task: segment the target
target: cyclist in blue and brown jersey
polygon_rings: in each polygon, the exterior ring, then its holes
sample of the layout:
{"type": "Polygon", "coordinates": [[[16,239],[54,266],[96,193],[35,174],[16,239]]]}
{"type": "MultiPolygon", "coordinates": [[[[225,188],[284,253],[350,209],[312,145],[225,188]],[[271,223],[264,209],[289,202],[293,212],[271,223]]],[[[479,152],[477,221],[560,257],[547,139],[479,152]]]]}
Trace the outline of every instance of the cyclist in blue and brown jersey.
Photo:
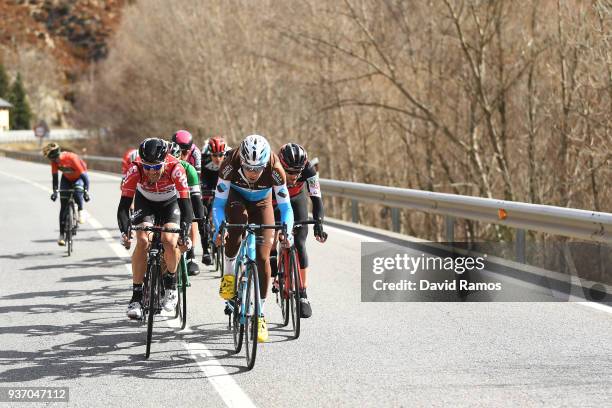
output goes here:
{"type": "MultiPolygon", "coordinates": [[[[219,229],[225,218],[230,223],[274,224],[274,212],[272,204],[272,190],[275,193],[280,214],[280,221],[286,224],[288,232],[293,230],[293,212],[290,205],[285,173],[276,154],[272,153],[267,140],[261,135],[251,135],[246,138],[239,147],[226,157],[221,166],[213,204],[213,217],[216,244],[219,245],[224,237],[220,236],[219,229]]],[[[271,272],[269,255],[274,239],[274,230],[264,230],[259,232],[263,237],[263,242],[257,245],[257,267],[259,276],[262,310],[258,322],[258,342],[267,341],[268,333],[264,313],[265,300],[269,289],[271,272]]],[[[221,280],[220,295],[227,300],[232,299],[235,295],[234,281],[235,283],[234,266],[242,237],[241,230],[232,229],[227,236],[225,250],[225,274],[221,280]]],[[[293,239],[292,234],[288,234],[282,245],[291,246],[293,239]]]]}

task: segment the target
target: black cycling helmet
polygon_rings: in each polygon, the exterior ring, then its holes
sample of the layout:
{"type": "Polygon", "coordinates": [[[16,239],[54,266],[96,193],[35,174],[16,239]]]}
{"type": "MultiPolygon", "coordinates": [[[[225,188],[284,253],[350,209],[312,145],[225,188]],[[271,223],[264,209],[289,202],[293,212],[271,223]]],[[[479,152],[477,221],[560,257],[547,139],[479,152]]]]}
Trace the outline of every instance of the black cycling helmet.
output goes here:
{"type": "Polygon", "coordinates": [[[158,163],[162,162],[165,158],[168,152],[168,143],[162,139],[154,138],[148,138],[143,141],[139,147],[138,152],[140,157],[142,161],[149,163],[158,163]]]}
{"type": "Polygon", "coordinates": [[[285,169],[296,171],[302,171],[306,165],[307,159],[307,154],[304,148],[300,145],[293,143],[289,143],[282,146],[279,152],[279,156],[281,163],[285,169]]]}

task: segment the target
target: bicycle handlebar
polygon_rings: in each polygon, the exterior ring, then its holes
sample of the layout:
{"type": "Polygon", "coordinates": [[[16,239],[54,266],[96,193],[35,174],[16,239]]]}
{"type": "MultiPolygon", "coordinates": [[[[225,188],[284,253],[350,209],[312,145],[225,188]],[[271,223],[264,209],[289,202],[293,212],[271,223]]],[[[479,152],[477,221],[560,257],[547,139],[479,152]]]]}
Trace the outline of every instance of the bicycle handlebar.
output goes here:
{"type": "Polygon", "coordinates": [[[182,233],[182,230],[179,228],[167,228],[160,226],[132,226],[129,228],[133,231],[159,232],[174,233],[182,233]]]}

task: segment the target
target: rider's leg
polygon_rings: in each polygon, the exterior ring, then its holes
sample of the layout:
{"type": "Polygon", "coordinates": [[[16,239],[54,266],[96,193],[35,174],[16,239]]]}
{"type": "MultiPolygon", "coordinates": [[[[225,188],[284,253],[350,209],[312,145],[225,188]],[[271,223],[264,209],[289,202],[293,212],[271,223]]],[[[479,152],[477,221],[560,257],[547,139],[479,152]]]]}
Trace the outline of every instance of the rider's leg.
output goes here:
{"type": "MultiPolygon", "coordinates": [[[[60,205],[59,222],[60,236],[62,239],[65,232],[64,227],[65,223],[65,219],[68,213],[68,202],[70,193],[60,193],[60,205]]],[[[62,175],[60,182],[60,190],[68,190],[72,188],[72,183],[68,180],[62,175]]]]}
{"type": "MultiPolygon", "coordinates": [[[[260,287],[260,297],[265,303],[270,284],[271,269],[270,264],[270,253],[274,240],[274,230],[268,229],[259,233],[263,236],[263,244],[257,244],[257,262],[260,287]]],[[[249,204],[247,208],[249,213],[249,222],[260,224],[274,224],[274,212],[271,198],[269,195],[267,198],[258,202],[249,204]]]]}
{"type": "MultiPolygon", "coordinates": [[[[294,238],[294,243],[298,256],[300,264],[300,275],[303,289],[305,290],[307,287],[308,259],[306,247],[306,241],[308,234],[308,225],[305,225],[297,229],[294,238]]],[[[291,203],[295,221],[304,221],[308,219],[308,201],[305,190],[291,199],[291,203]]]]}

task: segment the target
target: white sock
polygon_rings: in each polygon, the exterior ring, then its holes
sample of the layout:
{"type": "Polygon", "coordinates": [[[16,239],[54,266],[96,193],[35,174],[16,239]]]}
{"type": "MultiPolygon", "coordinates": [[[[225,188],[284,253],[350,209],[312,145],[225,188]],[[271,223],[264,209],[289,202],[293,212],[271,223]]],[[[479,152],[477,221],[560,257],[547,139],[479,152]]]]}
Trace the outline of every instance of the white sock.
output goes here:
{"type": "Polygon", "coordinates": [[[236,257],[232,258],[225,256],[225,267],[224,274],[227,275],[231,275],[235,276],[235,270],[234,272],[236,257]]]}
{"type": "Polygon", "coordinates": [[[261,306],[261,310],[260,312],[263,317],[264,313],[264,309],[266,298],[261,298],[260,300],[261,306]]]}

